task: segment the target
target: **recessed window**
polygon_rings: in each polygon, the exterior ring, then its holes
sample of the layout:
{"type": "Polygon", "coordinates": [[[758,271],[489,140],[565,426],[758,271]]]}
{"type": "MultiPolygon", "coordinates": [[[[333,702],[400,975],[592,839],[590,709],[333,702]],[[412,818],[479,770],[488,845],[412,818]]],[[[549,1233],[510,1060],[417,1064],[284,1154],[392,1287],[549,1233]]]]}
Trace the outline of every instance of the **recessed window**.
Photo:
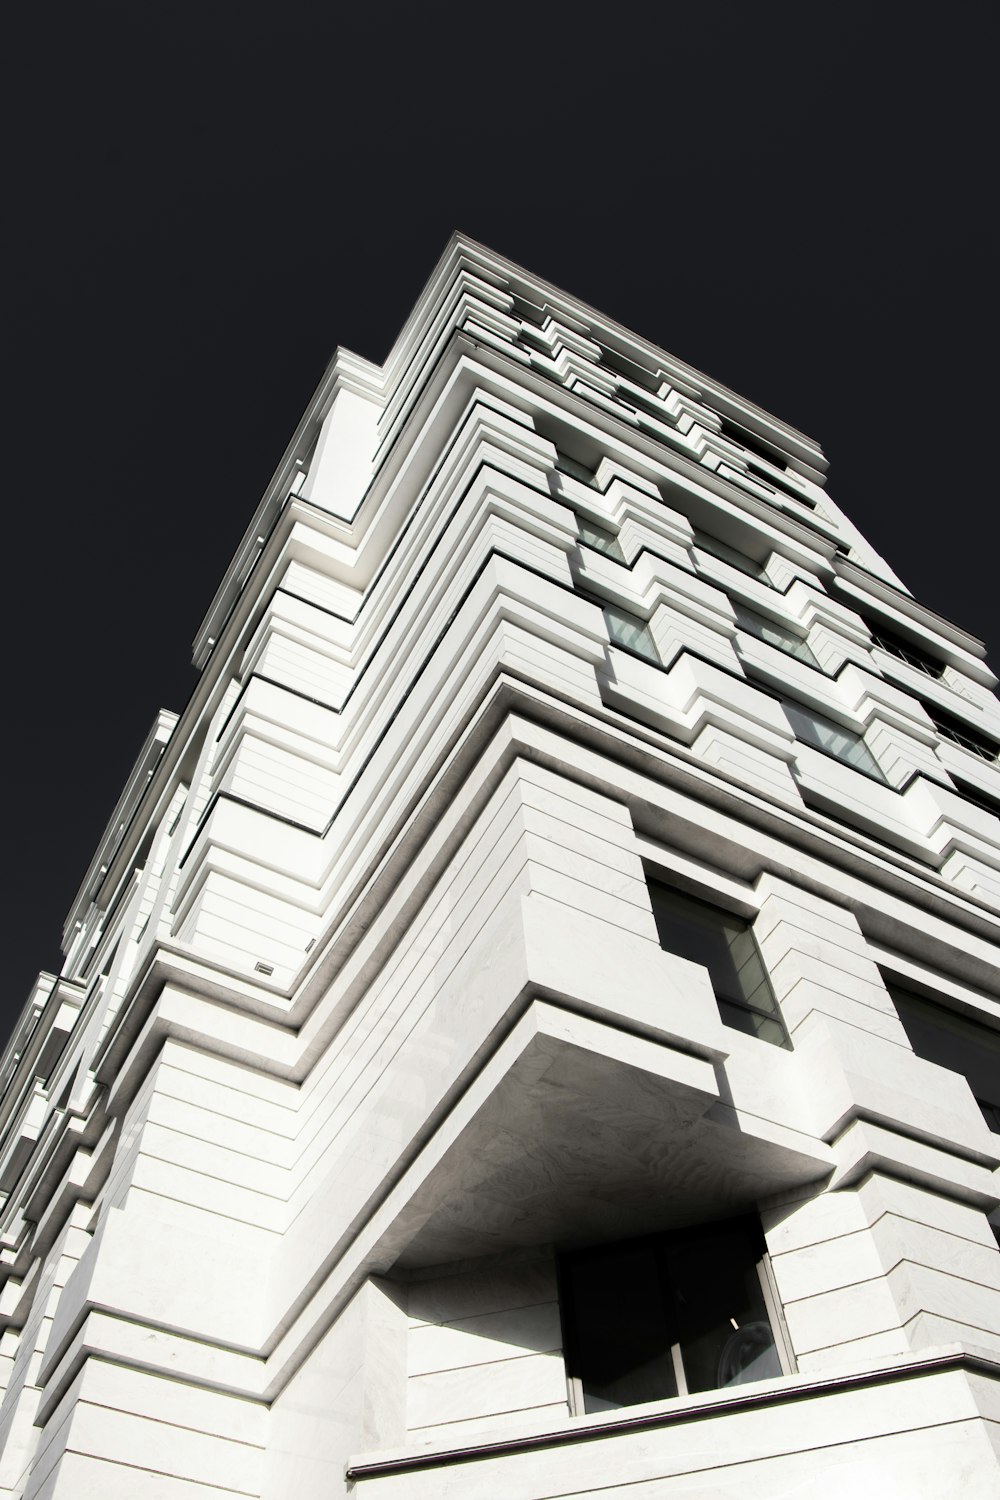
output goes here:
{"type": "Polygon", "coordinates": [[[890,982],[888,989],[913,1050],[919,1057],[964,1075],[991,1130],[1000,1133],[1000,1032],[890,982]]]}
{"type": "Polygon", "coordinates": [[[659,662],[659,657],[648,624],[639,617],[616,606],[607,605],[603,608],[611,642],[655,662],[659,662]]]}
{"type": "Polygon", "coordinates": [[[617,536],[609,530],[583,517],[578,517],[578,531],[580,542],[620,562],[625,562],[625,558],[617,536]]]}
{"type": "Polygon", "coordinates": [[[636,391],[619,389],[617,394],[620,401],[631,407],[640,415],[647,415],[667,425],[676,426],[677,419],[654,394],[645,395],[636,391]]]}
{"type": "Polygon", "coordinates": [[[555,468],[591,488],[596,488],[596,476],[594,471],[585,464],[560,450],[557,451],[555,468]]]}
{"type": "Polygon", "coordinates": [[[806,641],[783,625],[741,604],[733,603],[738,628],[813,667],[819,667],[818,663],[806,641]]]}
{"type": "Polygon", "coordinates": [[[924,703],[924,707],[941,737],[990,762],[997,762],[1000,747],[997,743],[970,726],[944,712],[935,706],[924,703]]]}
{"type": "Polygon", "coordinates": [[[747,467],[753,474],[759,477],[767,484],[802,505],[812,510],[816,510],[816,503],[809,497],[802,493],[778,475],[751,460],[747,460],[747,467]]]}
{"type": "Polygon", "coordinates": [[[873,645],[931,677],[937,679],[942,677],[944,670],[944,663],[934,657],[921,647],[896,635],[881,625],[866,621],[872,637],[873,645]]]}
{"type": "Polygon", "coordinates": [[[601,348],[601,363],[607,368],[651,392],[656,392],[663,377],[658,378],[651,372],[629,357],[607,348],[601,348]]]}
{"type": "Polygon", "coordinates": [[[703,551],[726,563],[747,575],[770,586],[770,582],[765,573],[762,565],[738,549],[710,534],[694,528],[693,533],[694,544],[703,551]]]}
{"type": "Polygon", "coordinates": [[[962,797],[994,817],[1000,817],[1000,800],[990,795],[981,788],[965,782],[951,774],[955,788],[962,797]]]}
{"type": "Polygon", "coordinates": [[[770,1297],[761,1231],[755,1220],[736,1220],[582,1251],[565,1256],[561,1264],[561,1288],[568,1370],[578,1411],[594,1412],[767,1379],[783,1373],[768,1304],[770,1297]]]}
{"type": "Polygon", "coordinates": [[[707,968],[724,1024],[779,1046],[790,1047],[788,1035],[748,922],[741,917],[683,893],[653,878],[647,882],[661,947],[707,968]]]}
{"type": "Polygon", "coordinates": [[[792,727],[797,739],[880,781],[885,779],[876,761],[860,736],[811,709],[788,700],[782,700],[782,707],[792,727]]]}
{"type": "Polygon", "coordinates": [[[548,358],[552,359],[552,348],[548,341],[538,332],[534,328],[522,326],[518,332],[518,338],[523,346],[548,358]]]}
{"type": "Polygon", "coordinates": [[[785,460],[780,450],[732,420],[722,417],[721,422],[722,435],[752,454],[777,467],[785,468],[785,460]]]}

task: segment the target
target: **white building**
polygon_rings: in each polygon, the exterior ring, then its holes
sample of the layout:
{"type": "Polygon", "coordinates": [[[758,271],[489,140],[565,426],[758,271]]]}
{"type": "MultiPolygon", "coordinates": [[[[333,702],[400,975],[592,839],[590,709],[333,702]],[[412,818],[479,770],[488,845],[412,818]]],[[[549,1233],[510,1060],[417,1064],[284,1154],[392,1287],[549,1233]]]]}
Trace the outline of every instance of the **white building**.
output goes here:
{"type": "Polygon", "coordinates": [[[2,1061],[0,1494],[31,1500],[379,1500],[840,1496],[984,1500],[1000,1491],[1000,1257],[992,1224],[1000,1179],[1000,712],[979,643],[914,600],[826,494],[821,450],[800,433],[473,241],[454,237],[384,366],[338,352],[246,533],[195,643],[201,680],[184,712],[155,723],[66,923],[64,973],[41,976],[2,1061]]]}

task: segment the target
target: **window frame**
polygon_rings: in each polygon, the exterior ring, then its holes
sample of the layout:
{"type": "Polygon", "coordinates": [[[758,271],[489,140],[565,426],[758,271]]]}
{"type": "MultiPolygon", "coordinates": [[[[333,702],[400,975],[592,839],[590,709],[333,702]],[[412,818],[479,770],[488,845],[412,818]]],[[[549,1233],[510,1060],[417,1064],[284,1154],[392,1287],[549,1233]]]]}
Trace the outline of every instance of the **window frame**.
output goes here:
{"type": "Polygon", "coordinates": [[[866,618],[864,622],[869,631],[873,646],[933,680],[939,680],[943,678],[947,663],[935,657],[931,652],[899,635],[890,628],[866,618]]]}
{"type": "Polygon", "coordinates": [[[990,1132],[1000,1135],[1000,1083],[996,1089],[996,1097],[987,1097],[979,1093],[967,1068],[942,1060],[942,1055],[917,1032],[920,1045],[916,1045],[907,1019],[935,1030],[946,1037],[950,1034],[957,1053],[982,1046],[985,1053],[988,1049],[979,1036],[992,1038],[996,1048],[1000,1053],[1000,1029],[992,1027],[986,1022],[955,1009],[944,1001],[915,990],[887,975],[882,976],[910,1047],[915,1055],[964,1078],[990,1132]]]}
{"type": "Polygon", "coordinates": [[[692,526],[692,544],[695,550],[703,551],[706,555],[731,567],[745,576],[750,577],[769,588],[775,588],[766,573],[764,564],[760,563],[737,547],[696,526],[692,526]]]}
{"type": "Polygon", "coordinates": [[[577,511],[577,536],[579,544],[587,547],[622,564],[628,565],[617,534],[610,528],[577,511]]]}
{"type": "Polygon", "coordinates": [[[989,764],[997,765],[1000,760],[1000,745],[989,736],[938,706],[925,701],[921,704],[930,718],[937,734],[948,743],[955,745],[989,764]]]}
{"type": "Polygon", "coordinates": [[[799,700],[782,695],[778,700],[792,729],[796,741],[836,761],[847,768],[858,772],[879,784],[891,789],[891,785],[866,742],[864,734],[860,734],[799,700]],[[856,763],[829,747],[799,733],[792,714],[797,714],[803,719],[820,723],[853,740],[856,747],[862,750],[870,765],[856,763]]]}
{"type": "MultiPolygon", "coordinates": [[[[689,1224],[672,1229],[589,1246],[575,1247],[558,1255],[557,1280],[563,1356],[570,1413],[575,1416],[590,1416],[599,1410],[626,1411],[642,1402],[622,1403],[620,1407],[588,1408],[583,1376],[578,1373],[582,1356],[581,1311],[571,1288],[570,1267],[573,1261],[609,1259],[634,1247],[668,1248],[711,1235],[715,1229],[721,1239],[727,1229],[760,1238],[761,1252],[750,1264],[766,1315],[779,1371],[778,1376],[770,1375],[760,1379],[776,1379],[797,1373],[797,1363],[758,1215],[753,1214],[689,1224]]],[[[675,1339],[663,1351],[669,1354],[676,1393],[649,1399],[694,1402],[716,1391],[733,1389],[744,1383],[734,1382],[691,1390],[681,1339],[675,1339]]]]}
{"type": "Polygon", "coordinates": [[[607,600],[602,600],[601,604],[610,643],[615,648],[624,650],[659,667],[663,666],[659,653],[648,622],[639,615],[607,600]],[[645,650],[633,644],[617,639],[613,633],[611,615],[616,615],[639,626],[640,630],[639,634],[648,640],[649,649],[645,650]]]}
{"type": "Polygon", "coordinates": [[[646,882],[660,945],[665,950],[706,968],[722,1021],[728,1028],[785,1050],[795,1050],[762,953],[753,932],[753,920],[704,897],[682,889],[651,870],[645,870],[646,882]],[[727,955],[739,979],[741,966],[737,966],[724,931],[724,922],[737,924],[748,939],[763,978],[773,1009],[769,1010],[749,999],[740,983],[740,995],[721,993],[708,965],[664,941],[658,916],[658,892],[663,892],[668,903],[673,901],[677,920],[690,923],[692,918],[710,928],[709,919],[719,919],[718,936],[727,949],[727,955]],[[735,1024],[726,1017],[734,1011],[740,1012],[752,1022],[750,1026],[735,1024]],[[763,1034],[771,1026],[777,1027],[781,1039],[763,1034]],[[768,1025],[758,1030],[752,1023],[754,1018],[768,1025]]]}
{"type": "Polygon", "coordinates": [[[780,651],[814,670],[822,671],[821,666],[804,635],[800,636],[780,622],[736,598],[731,599],[737,630],[780,651]],[[763,626],[783,635],[788,644],[770,639],[755,625],[758,620],[763,626]]]}

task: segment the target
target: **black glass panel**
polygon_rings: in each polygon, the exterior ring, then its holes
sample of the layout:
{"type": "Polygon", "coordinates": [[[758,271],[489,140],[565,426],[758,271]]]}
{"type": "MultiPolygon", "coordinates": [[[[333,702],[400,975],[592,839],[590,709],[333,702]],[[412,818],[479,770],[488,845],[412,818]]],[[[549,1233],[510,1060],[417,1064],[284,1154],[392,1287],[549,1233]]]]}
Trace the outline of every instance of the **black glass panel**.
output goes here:
{"type": "Polygon", "coordinates": [[[654,1243],[643,1240],[570,1257],[565,1264],[563,1284],[572,1313],[570,1368],[582,1383],[585,1411],[598,1411],[677,1395],[671,1346],[675,1341],[671,1310],[664,1299],[654,1243]]]}
{"type": "Polygon", "coordinates": [[[707,968],[724,1023],[778,1045],[787,1045],[787,1035],[761,959],[747,921],[651,879],[649,887],[660,944],[666,949],[707,968]]]}
{"type": "Polygon", "coordinates": [[[898,1013],[914,1052],[921,1057],[965,1076],[991,1130],[1000,1131],[1000,1032],[899,987],[888,986],[898,1013]]]}
{"type": "Polygon", "coordinates": [[[782,1373],[757,1269],[764,1249],[756,1221],[739,1220],[572,1254],[563,1260],[562,1285],[570,1373],[580,1380],[587,1412],[668,1398],[679,1393],[677,1370],[683,1372],[682,1392],[693,1393],[777,1376],[782,1373]]]}
{"type": "Polygon", "coordinates": [[[761,1251],[745,1225],[727,1225],[663,1242],[664,1269],[674,1297],[681,1355],[688,1391],[692,1393],[779,1375],[780,1367],[757,1271],[761,1251]]]}

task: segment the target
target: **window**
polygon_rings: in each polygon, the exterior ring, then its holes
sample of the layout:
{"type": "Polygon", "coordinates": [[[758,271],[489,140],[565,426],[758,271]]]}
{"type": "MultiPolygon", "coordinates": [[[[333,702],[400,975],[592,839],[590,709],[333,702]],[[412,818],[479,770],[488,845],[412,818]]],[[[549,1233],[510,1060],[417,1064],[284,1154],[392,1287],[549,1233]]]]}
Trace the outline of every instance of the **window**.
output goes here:
{"type": "Polygon", "coordinates": [[[724,1024],[779,1046],[790,1046],[789,1038],[747,920],[683,893],[652,879],[648,884],[661,947],[707,968],[724,1024]]]}
{"type": "Polygon", "coordinates": [[[617,536],[612,532],[581,516],[578,516],[578,531],[580,542],[620,562],[625,562],[625,558],[617,536]]]}
{"type": "Polygon", "coordinates": [[[518,338],[522,345],[548,358],[552,358],[552,347],[542,335],[533,328],[522,326],[518,332],[518,338]]]}
{"type": "Polygon", "coordinates": [[[817,509],[815,501],[801,492],[778,475],[751,460],[747,460],[747,467],[750,472],[762,479],[766,484],[806,507],[813,510],[817,509]]]}
{"type": "Polygon", "coordinates": [[[885,779],[877,763],[861,737],[811,709],[784,699],[782,707],[798,739],[880,781],[885,779]]]}
{"type": "Polygon", "coordinates": [[[755,1219],[734,1220],[582,1251],[565,1256],[561,1264],[561,1297],[568,1371],[578,1411],[594,1412],[767,1379],[784,1373],[773,1329],[778,1323],[766,1266],[762,1233],[755,1219]]]}
{"type": "Polygon", "coordinates": [[[964,798],[986,812],[995,817],[1000,817],[1000,801],[990,795],[981,788],[964,782],[952,773],[952,778],[956,791],[964,798]]]}
{"type": "Polygon", "coordinates": [[[710,534],[694,528],[693,537],[695,546],[744,573],[770,586],[770,581],[767,577],[761,564],[731,545],[710,534]]]}
{"type": "Polygon", "coordinates": [[[640,415],[647,415],[667,425],[677,426],[677,418],[654,393],[645,395],[635,390],[626,390],[619,387],[616,398],[631,407],[640,415]]]}
{"type": "Polygon", "coordinates": [[[592,488],[597,488],[595,472],[583,463],[557,448],[556,469],[576,479],[581,483],[592,488]]]}
{"type": "Polygon", "coordinates": [[[746,632],[817,669],[819,664],[805,640],[777,622],[739,603],[734,602],[734,609],[738,628],[746,632]]]}
{"type": "Polygon", "coordinates": [[[785,468],[785,460],[780,450],[770,445],[766,439],[760,438],[740,425],[722,416],[721,421],[721,431],[722,435],[748,452],[770,464],[780,468],[785,468]]]}
{"type": "Polygon", "coordinates": [[[914,1052],[920,1057],[964,1075],[991,1130],[1000,1133],[1000,1032],[890,982],[887,986],[914,1052]]]}
{"type": "Polygon", "coordinates": [[[880,625],[866,621],[872,637],[872,644],[929,676],[940,680],[944,671],[944,664],[917,645],[896,635],[880,625]]]}
{"type": "Polygon", "coordinates": [[[996,743],[972,727],[949,715],[935,706],[924,703],[924,707],[941,737],[958,745],[985,760],[992,762],[997,760],[1000,749],[996,743]]]}
{"type": "Polygon", "coordinates": [[[610,639],[615,644],[655,662],[659,663],[659,657],[648,624],[639,617],[615,606],[604,606],[604,612],[608,627],[610,639]]]}

